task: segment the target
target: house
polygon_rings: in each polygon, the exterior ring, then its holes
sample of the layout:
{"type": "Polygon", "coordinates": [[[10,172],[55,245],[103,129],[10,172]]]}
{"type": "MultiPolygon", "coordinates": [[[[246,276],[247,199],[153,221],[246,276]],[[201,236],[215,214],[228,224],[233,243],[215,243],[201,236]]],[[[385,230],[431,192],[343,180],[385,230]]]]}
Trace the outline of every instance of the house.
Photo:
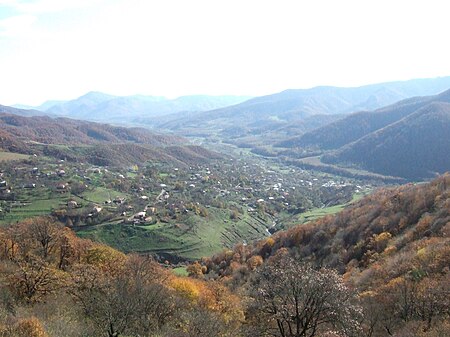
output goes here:
{"type": "Polygon", "coordinates": [[[65,193],[67,190],[67,185],[63,183],[59,183],[56,187],[57,192],[60,193],[65,193]]]}
{"type": "Polygon", "coordinates": [[[92,213],[95,214],[99,214],[102,210],[102,208],[98,206],[94,206],[92,210],[92,213]]]}
{"type": "Polygon", "coordinates": [[[114,205],[115,204],[122,204],[125,200],[125,198],[122,198],[118,196],[113,200],[114,205]]]}
{"type": "Polygon", "coordinates": [[[74,208],[77,208],[78,206],[77,202],[73,200],[70,200],[69,202],[68,200],[67,207],[72,209],[74,208]]]}
{"type": "Polygon", "coordinates": [[[33,189],[37,186],[36,185],[35,183],[28,183],[23,186],[25,189],[33,189]]]}
{"type": "Polygon", "coordinates": [[[0,188],[6,188],[8,184],[7,185],[7,181],[3,180],[4,181],[0,181],[0,188]]]}
{"type": "Polygon", "coordinates": [[[157,209],[154,207],[150,207],[146,210],[148,210],[149,214],[153,215],[156,214],[157,209]]]}
{"type": "Polygon", "coordinates": [[[145,219],[146,215],[146,212],[142,211],[143,212],[139,212],[133,215],[134,219],[145,219]]]}

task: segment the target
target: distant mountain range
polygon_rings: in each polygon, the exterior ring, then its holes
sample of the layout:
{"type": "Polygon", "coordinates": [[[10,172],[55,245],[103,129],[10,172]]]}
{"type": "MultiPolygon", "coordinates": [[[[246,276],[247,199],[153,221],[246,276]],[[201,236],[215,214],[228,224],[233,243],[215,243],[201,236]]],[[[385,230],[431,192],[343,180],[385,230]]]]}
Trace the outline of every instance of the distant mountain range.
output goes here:
{"type": "Polygon", "coordinates": [[[287,90],[276,94],[254,98],[236,105],[205,112],[201,112],[184,117],[180,115],[173,116],[172,120],[166,117],[158,126],[175,130],[188,131],[194,129],[208,130],[214,132],[222,132],[222,136],[227,136],[226,131],[238,125],[250,134],[254,131],[263,127],[276,128],[316,115],[325,115],[346,114],[356,111],[376,109],[409,97],[436,94],[450,88],[450,76],[432,79],[424,79],[376,84],[352,88],[324,87],[317,87],[309,89],[287,90]]]}
{"type": "MultiPolygon", "coordinates": [[[[131,124],[135,123],[135,119],[142,119],[182,112],[203,111],[210,110],[243,102],[251,97],[245,96],[210,96],[204,95],[188,96],[184,96],[174,99],[167,99],[163,97],[138,95],[122,97],[107,94],[99,92],[90,92],[76,99],[68,101],[48,101],[38,107],[28,107],[36,110],[40,110],[46,114],[87,120],[98,121],[117,122],[131,124]]],[[[27,107],[18,105],[17,107],[27,107]]]]}
{"type": "Polygon", "coordinates": [[[413,180],[432,177],[450,170],[450,104],[442,102],[432,102],[404,118],[342,147],[336,153],[328,155],[323,158],[324,162],[345,164],[353,163],[368,170],[386,175],[398,176],[413,180]]]}

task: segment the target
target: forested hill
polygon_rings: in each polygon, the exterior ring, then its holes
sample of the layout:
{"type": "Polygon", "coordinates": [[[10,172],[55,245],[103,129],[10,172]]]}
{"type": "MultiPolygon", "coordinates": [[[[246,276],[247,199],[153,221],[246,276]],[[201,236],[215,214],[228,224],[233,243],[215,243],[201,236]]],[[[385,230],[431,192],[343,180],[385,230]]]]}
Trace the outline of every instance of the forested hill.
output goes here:
{"type": "MultiPolygon", "coordinates": [[[[336,268],[342,273],[358,268],[360,272],[373,266],[386,263],[400,253],[404,254],[419,246],[424,247],[424,257],[432,258],[442,248],[442,253],[449,254],[450,232],[450,172],[428,183],[415,185],[409,184],[393,188],[383,188],[348,207],[336,215],[329,216],[276,233],[268,239],[246,246],[240,245],[235,248],[235,253],[239,253],[239,262],[244,263],[256,255],[266,259],[287,248],[292,254],[316,264],[336,268]]],[[[237,262],[227,252],[215,256],[208,260],[208,270],[220,276],[229,274],[232,262],[237,262]]],[[[413,254],[404,261],[407,265],[417,257],[413,254]]],[[[444,266],[437,266],[435,272],[443,272],[439,268],[444,266]]],[[[408,271],[402,269],[401,274],[408,271]]]]}
{"type": "Polygon", "coordinates": [[[127,142],[142,143],[154,145],[181,144],[182,140],[177,137],[159,134],[142,128],[128,128],[64,118],[53,118],[42,116],[25,117],[4,113],[0,114],[0,127],[4,132],[15,136],[21,139],[38,142],[54,144],[90,144],[102,142],[103,143],[116,143],[127,142]]]}
{"type": "Polygon", "coordinates": [[[153,132],[143,128],[129,128],[63,118],[52,118],[44,116],[25,117],[11,114],[0,114],[0,150],[28,154],[40,154],[65,160],[81,162],[85,161],[95,165],[123,167],[133,164],[141,164],[150,160],[184,166],[205,162],[211,159],[223,158],[219,154],[198,146],[189,145],[185,139],[172,135],[153,132]]]}
{"type": "Polygon", "coordinates": [[[357,289],[362,299],[373,305],[372,310],[374,329],[380,331],[376,336],[390,335],[409,321],[422,320],[415,310],[423,310],[419,308],[408,308],[407,317],[403,316],[398,307],[402,291],[410,292],[406,301],[414,301],[415,291],[421,290],[423,295],[435,300],[435,312],[422,313],[426,320],[437,322],[448,315],[449,302],[447,295],[450,277],[448,266],[450,258],[450,174],[448,173],[429,183],[417,185],[410,184],[399,187],[380,190],[366,197],[354,205],[333,216],[329,216],[276,234],[269,238],[250,245],[238,245],[231,251],[227,251],[200,262],[207,268],[210,277],[226,278],[228,282],[236,287],[246,282],[250,271],[269,261],[282,259],[288,255],[317,266],[330,267],[337,269],[347,282],[357,289]],[[384,327],[389,327],[392,331],[388,335],[384,327]]]}
{"type": "Polygon", "coordinates": [[[364,111],[351,114],[346,117],[301,135],[279,143],[278,146],[291,148],[294,147],[313,147],[326,150],[331,149],[336,149],[342,146],[357,140],[362,137],[398,121],[403,118],[415,112],[419,109],[434,102],[450,102],[450,89],[438,95],[411,98],[401,101],[389,106],[373,111],[364,111]]]}
{"type": "MultiPolygon", "coordinates": [[[[40,111],[31,109],[24,109],[12,107],[8,106],[0,105],[0,113],[15,114],[15,115],[24,116],[42,116],[47,114],[40,111]]],[[[51,115],[50,113],[47,115],[51,115]]]]}
{"type": "Polygon", "coordinates": [[[450,169],[450,104],[438,102],[427,105],[399,121],[366,136],[341,148],[334,153],[324,156],[322,160],[327,163],[353,163],[371,171],[383,174],[404,177],[411,180],[425,178],[433,176],[437,173],[442,173],[450,169]]]}

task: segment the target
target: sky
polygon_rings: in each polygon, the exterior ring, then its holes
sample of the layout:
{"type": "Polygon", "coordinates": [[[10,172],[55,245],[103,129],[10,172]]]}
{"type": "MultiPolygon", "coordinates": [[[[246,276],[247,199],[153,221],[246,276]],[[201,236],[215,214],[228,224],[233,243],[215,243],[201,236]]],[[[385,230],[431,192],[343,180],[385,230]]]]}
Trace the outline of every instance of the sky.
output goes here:
{"type": "Polygon", "coordinates": [[[308,88],[320,85],[355,86],[388,81],[450,76],[450,50],[448,42],[450,4],[444,0],[411,1],[395,0],[269,0],[27,0],[0,0],[0,104],[7,105],[18,104],[38,105],[50,99],[73,99],[93,90],[121,96],[137,94],[175,97],[194,94],[258,96],[277,92],[290,88],[308,88]]]}

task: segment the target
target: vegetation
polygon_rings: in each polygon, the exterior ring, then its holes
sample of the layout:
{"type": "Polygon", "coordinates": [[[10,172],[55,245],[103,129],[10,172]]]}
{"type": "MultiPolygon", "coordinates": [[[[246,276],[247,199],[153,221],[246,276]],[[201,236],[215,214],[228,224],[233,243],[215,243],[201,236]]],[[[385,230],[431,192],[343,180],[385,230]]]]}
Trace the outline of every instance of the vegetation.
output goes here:
{"type": "Polygon", "coordinates": [[[107,246],[76,237],[71,230],[49,217],[34,218],[0,230],[0,331],[3,336],[186,336],[234,336],[239,337],[262,336],[299,337],[332,336],[409,336],[432,337],[449,335],[450,304],[447,294],[449,286],[449,226],[450,175],[445,175],[428,184],[408,185],[388,190],[384,189],[366,197],[337,214],[295,227],[249,245],[241,245],[210,258],[204,258],[188,266],[180,274],[187,272],[190,276],[180,276],[146,256],[126,255],[107,246]]]}
{"type": "Polygon", "coordinates": [[[110,337],[127,336],[236,336],[243,313],[239,299],[221,284],[179,277],[165,270],[150,258],[133,255],[127,256],[109,247],[77,238],[71,230],[62,226],[49,217],[33,219],[1,230],[0,235],[0,288],[2,295],[0,303],[0,335],[5,336],[106,336],[110,337]]]}
{"type": "Polygon", "coordinates": [[[258,336],[305,337],[311,337],[323,334],[331,330],[347,336],[357,336],[362,333],[360,324],[362,316],[362,309],[356,305],[356,298],[337,273],[326,269],[316,270],[288,256],[279,256],[276,260],[267,264],[256,272],[250,283],[250,297],[253,301],[249,309],[248,319],[258,322],[258,336]]]}
{"type": "Polygon", "coordinates": [[[336,215],[327,217],[277,233],[267,239],[247,246],[239,245],[231,251],[226,251],[211,258],[200,261],[206,268],[208,277],[223,279],[231,287],[239,289],[251,281],[252,262],[256,257],[270,264],[291,256],[318,269],[329,268],[337,270],[346,284],[358,293],[365,317],[360,323],[367,336],[405,336],[410,331],[419,331],[416,335],[433,336],[439,331],[448,331],[449,303],[447,294],[449,275],[448,265],[449,257],[449,217],[450,175],[446,174],[428,184],[408,185],[392,189],[384,189],[364,198],[354,205],[345,209],[336,215]]]}
{"type": "Polygon", "coordinates": [[[9,152],[0,152],[0,163],[1,161],[18,160],[25,159],[29,158],[29,156],[24,154],[9,152]]]}
{"type": "Polygon", "coordinates": [[[450,104],[441,102],[427,105],[394,124],[384,128],[342,148],[335,153],[325,157],[324,161],[336,163],[353,163],[375,172],[397,176],[405,177],[411,180],[433,176],[437,173],[444,173],[450,166],[450,159],[446,154],[450,148],[450,140],[448,136],[450,132],[450,104]]]}

